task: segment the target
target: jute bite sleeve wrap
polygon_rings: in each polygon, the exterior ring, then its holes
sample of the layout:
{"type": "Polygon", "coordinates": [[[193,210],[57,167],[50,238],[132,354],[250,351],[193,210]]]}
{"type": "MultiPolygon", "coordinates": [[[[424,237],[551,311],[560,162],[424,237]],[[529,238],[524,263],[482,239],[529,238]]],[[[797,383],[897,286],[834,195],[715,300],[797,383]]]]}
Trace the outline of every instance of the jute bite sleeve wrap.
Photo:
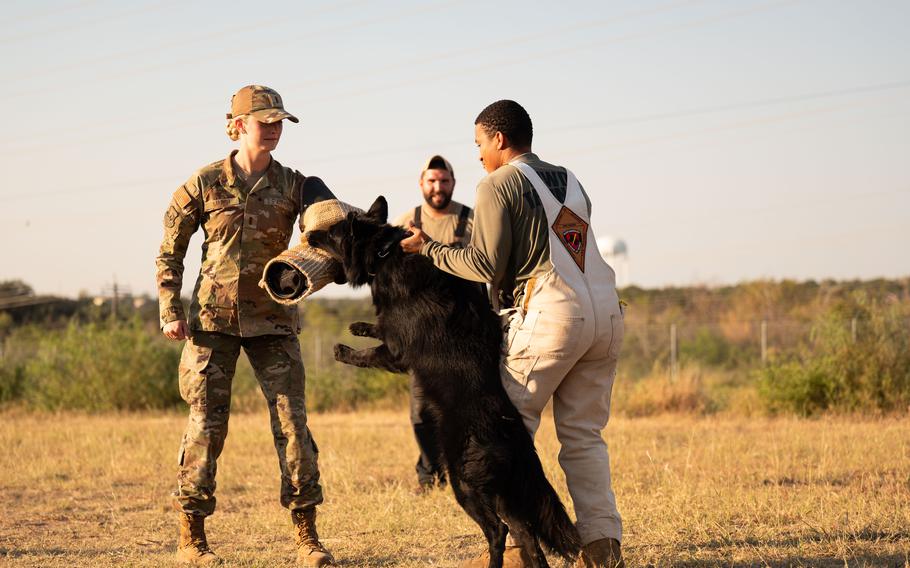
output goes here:
{"type": "MultiPolygon", "coordinates": [[[[334,280],[343,273],[342,264],[323,251],[312,247],[307,243],[304,235],[301,244],[285,251],[266,263],[259,286],[265,289],[273,300],[281,304],[288,305],[296,304],[334,280]]],[[[349,212],[364,213],[360,209],[335,199],[317,202],[309,206],[304,213],[303,224],[307,232],[314,230],[326,230],[336,223],[344,220],[349,212]]]]}

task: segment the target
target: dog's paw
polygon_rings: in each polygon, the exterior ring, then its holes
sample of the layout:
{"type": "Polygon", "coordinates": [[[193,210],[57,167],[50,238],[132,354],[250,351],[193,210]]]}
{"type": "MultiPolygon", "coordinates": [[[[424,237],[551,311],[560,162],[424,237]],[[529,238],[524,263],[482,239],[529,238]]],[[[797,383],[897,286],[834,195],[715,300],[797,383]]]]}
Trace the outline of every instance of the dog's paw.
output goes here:
{"type": "Polygon", "coordinates": [[[351,347],[341,344],[335,344],[333,349],[334,355],[335,360],[343,363],[348,363],[351,359],[351,355],[355,352],[351,347]]]}
{"type": "Polygon", "coordinates": [[[352,335],[362,337],[375,337],[375,325],[365,322],[354,322],[348,327],[352,335]]]}

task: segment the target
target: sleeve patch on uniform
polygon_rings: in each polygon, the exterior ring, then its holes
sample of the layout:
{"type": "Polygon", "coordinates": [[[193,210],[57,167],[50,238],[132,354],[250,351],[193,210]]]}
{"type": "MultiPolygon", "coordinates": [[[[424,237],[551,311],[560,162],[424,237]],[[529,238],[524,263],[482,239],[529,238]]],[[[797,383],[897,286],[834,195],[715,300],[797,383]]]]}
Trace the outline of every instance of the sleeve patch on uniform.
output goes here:
{"type": "Polygon", "coordinates": [[[174,228],[176,222],[180,215],[180,213],[174,205],[171,205],[168,209],[165,215],[164,223],[167,228],[174,228]]]}
{"type": "Polygon", "coordinates": [[[181,209],[186,209],[189,204],[193,201],[193,198],[189,192],[185,185],[176,192],[174,198],[178,208],[181,209]]]}

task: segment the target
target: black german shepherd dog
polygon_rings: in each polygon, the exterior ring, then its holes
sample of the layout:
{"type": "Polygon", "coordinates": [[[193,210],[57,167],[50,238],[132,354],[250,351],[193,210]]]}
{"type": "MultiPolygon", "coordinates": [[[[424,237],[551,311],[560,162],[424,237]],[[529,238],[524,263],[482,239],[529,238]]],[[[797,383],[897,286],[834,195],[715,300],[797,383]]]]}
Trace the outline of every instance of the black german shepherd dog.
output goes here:
{"type": "Polygon", "coordinates": [[[327,251],[343,263],[345,277],[352,286],[370,285],[378,323],[357,322],[350,325],[351,334],[381,339],[380,346],[358,351],[339,343],[335,347],[335,360],[360,367],[379,367],[395,372],[411,371],[435,419],[443,458],[457,502],[481,528],[489,544],[490,568],[501,568],[506,535],[509,530],[535,567],[549,566],[539,544],[570,561],[581,548],[580,537],[544,473],[531,437],[501,384],[499,370],[502,340],[501,322],[477,285],[437,269],[427,256],[403,253],[398,243],[409,234],[405,229],[387,225],[387,201],[380,195],[366,214],[352,214],[326,231],[308,232],[309,244],[327,251]]]}

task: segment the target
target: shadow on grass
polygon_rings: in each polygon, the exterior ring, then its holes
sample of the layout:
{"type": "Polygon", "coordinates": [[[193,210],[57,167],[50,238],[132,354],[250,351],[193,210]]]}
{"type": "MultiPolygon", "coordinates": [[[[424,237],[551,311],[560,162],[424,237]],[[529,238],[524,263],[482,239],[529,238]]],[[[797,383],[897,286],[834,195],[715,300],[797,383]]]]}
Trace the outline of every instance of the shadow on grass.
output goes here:
{"type": "Polygon", "coordinates": [[[832,535],[827,533],[819,532],[808,533],[785,538],[769,539],[760,539],[752,537],[739,539],[725,538],[719,538],[703,543],[694,543],[686,547],[689,550],[753,547],[760,546],[772,546],[777,547],[796,546],[802,543],[818,543],[838,541],[851,542],[887,542],[892,543],[904,541],[910,541],[910,532],[896,531],[863,530],[849,533],[843,532],[832,535]]]}
{"type": "MultiPolygon", "coordinates": [[[[723,563],[723,566],[733,568],[752,568],[756,567],[781,568],[809,567],[816,568],[905,568],[910,567],[910,557],[905,554],[887,554],[883,555],[871,554],[862,554],[839,557],[828,555],[801,555],[791,556],[785,559],[765,562],[758,562],[754,561],[723,563]]],[[[667,566],[675,568],[694,568],[715,567],[721,565],[716,559],[708,561],[690,561],[666,564],[661,563],[660,566],[667,566]]]]}
{"type": "MultiPolygon", "coordinates": [[[[832,543],[836,542],[857,543],[895,543],[906,542],[910,545],[910,532],[865,530],[853,533],[827,534],[817,532],[786,538],[762,540],[753,538],[737,539],[718,539],[702,543],[694,543],[684,548],[691,553],[701,550],[738,550],[762,547],[769,547],[786,549],[809,543],[832,543]]],[[[783,560],[733,562],[723,564],[732,568],[743,568],[757,566],[766,566],[775,568],[792,567],[845,567],[910,568],[910,552],[901,554],[852,553],[846,556],[836,556],[822,553],[815,555],[807,554],[789,555],[783,560]]],[[[675,562],[667,565],[676,568],[691,568],[717,565],[717,559],[708,561],[694,560],[675,562]]]]}

